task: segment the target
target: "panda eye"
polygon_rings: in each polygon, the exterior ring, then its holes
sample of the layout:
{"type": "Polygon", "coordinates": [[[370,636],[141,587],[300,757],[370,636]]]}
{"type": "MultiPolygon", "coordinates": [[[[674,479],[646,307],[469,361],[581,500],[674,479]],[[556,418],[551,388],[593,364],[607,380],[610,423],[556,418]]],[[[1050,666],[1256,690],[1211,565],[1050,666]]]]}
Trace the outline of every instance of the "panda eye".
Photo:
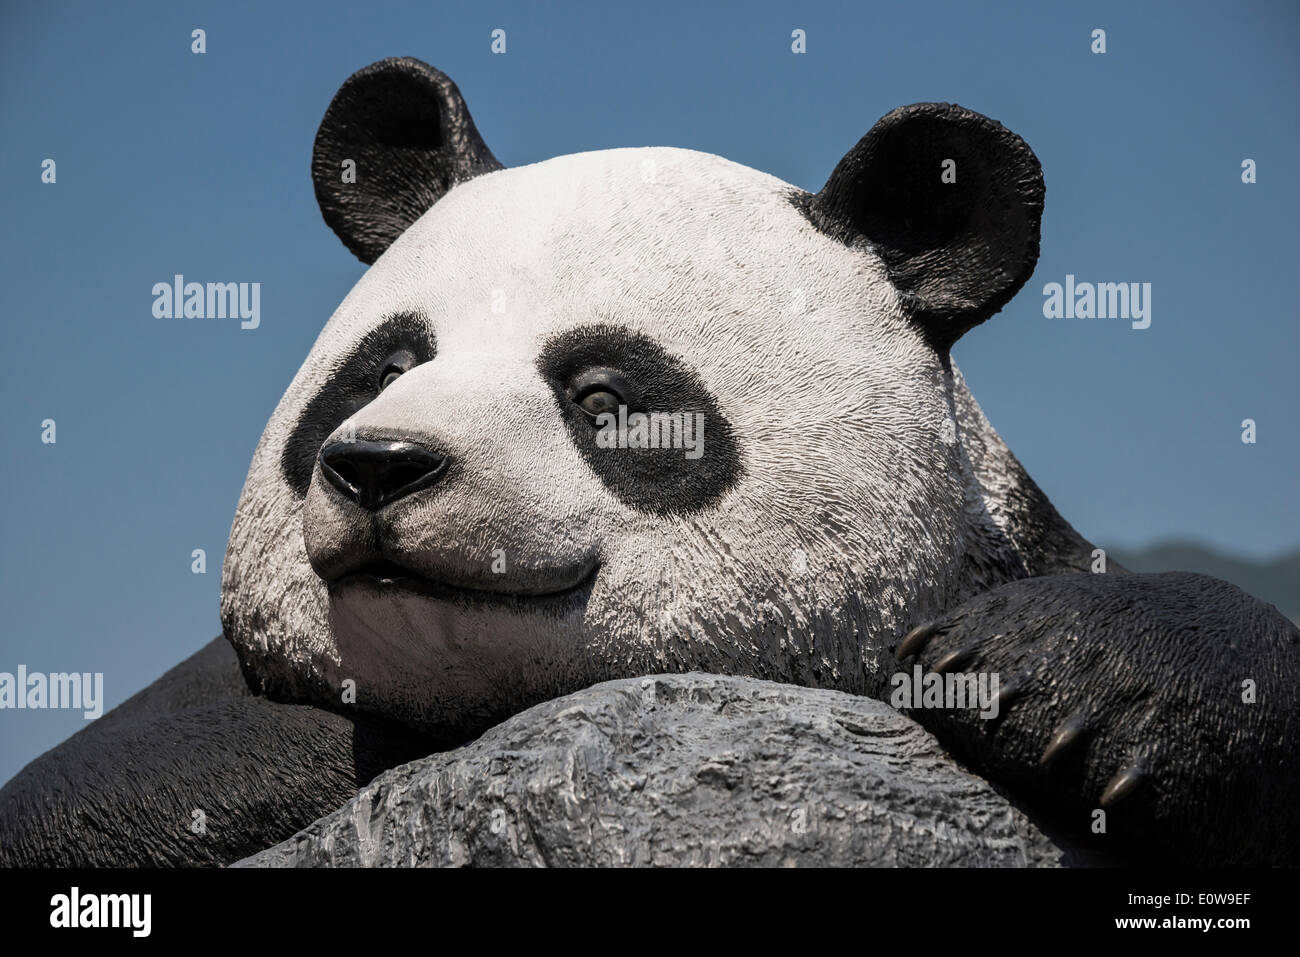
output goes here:
{"type": "Polygon", "coordinates": [[[604,365],[588,368],[571,377],[566,386],[566,392],[569,399],[586,418],[595,424],[601,414],[617,414],[620,407],[639,408],[639,394],[619,370],[604,365]]]}
{"type": "Polygon", "coordinates": [[[616,414],[620,406],[626,404],[622,397],[610,388],[601,386],[596,386],[590,388],[575,400],[582,411],[593,419],[602,414],[607,413],[616,414]]]}
{"type": "Polygon", "coordinates": [[[419,363],[419,361],[411,350],[403,348],[389,355],[385,361],[379,366],[380,370],[377,385],[377,392],[381,392],[388,388],[399,377],[419,363]]]}

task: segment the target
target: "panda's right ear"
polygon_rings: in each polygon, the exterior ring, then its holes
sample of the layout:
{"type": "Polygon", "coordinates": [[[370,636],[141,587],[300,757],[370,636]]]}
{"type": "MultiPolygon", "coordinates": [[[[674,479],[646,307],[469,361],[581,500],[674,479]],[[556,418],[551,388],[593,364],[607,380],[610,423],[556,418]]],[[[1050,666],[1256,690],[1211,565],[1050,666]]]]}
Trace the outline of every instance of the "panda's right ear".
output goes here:
{"type": "Polygon", "coordinates": [[[360,70],[346,80],[329,105],[315,139],[311,166],[315,193],[325,221],[360,260],[372,264],[398,236],[454,186],[479,175],[503,168],[485,145],[455,84],[446,75],[415,58],[404,57],[381,60],[360,70]]]}

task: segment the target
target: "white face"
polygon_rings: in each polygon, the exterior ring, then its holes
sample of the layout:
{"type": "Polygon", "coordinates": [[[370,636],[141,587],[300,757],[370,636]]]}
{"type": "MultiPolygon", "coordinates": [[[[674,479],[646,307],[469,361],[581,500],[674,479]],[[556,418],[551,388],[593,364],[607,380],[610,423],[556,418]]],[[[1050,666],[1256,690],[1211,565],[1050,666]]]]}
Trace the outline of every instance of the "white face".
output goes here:
{"type": "Polygon", "coordinates": [[[713,156],[671,148],[585,153],[482,176],[453,189],[397,240],[358,283],[329,322],[274,414],[257,450],[235,519],[224,571],[222,609],[226,632],[265,691],[337,704],[345,679],[356,681],[357,707],[431,729],[471,729],[600,680],[666,671],[705,670],[872,693],[886,681],[885,648],[908,623],[938,612],[950,595],[963,542],[960,446],[941,439],[951,415],[951,377],[904,317],[879,259],[820,234],[789,201],[792,186],[713,156]],[[448,459],[440,480],[377,507],[365,507],[328,479],[318,456],[322,447],[347,439],[410,442],[448,459]],[[703,455],[688,459],[686,449],[600,448],[578,403],[594,382],[600,403],[703,416],[703,455]]]}

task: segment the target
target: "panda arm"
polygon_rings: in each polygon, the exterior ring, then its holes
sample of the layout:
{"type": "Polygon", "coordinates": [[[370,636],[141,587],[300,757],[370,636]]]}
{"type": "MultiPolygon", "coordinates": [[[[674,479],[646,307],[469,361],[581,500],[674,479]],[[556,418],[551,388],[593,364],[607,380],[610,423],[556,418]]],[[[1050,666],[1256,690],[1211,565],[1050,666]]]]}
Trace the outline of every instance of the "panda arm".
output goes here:
{"type": "Polygon", "coordinates": [[[341,715],[309,706],[280,704],[251,695],[243,681],[232,648],[221,637],[138,694],[27,766],[0,791],[0,866],[119,866],[227,864],[280,841],[352,797],[359,786],[381,771],[434,750],[428,739],[381,721],[341,715]]]}
{"type": "Polygon", "coordinates": [[[980,717],[979,709],[911,708],[909,712],[967,765],[1023,800],[1027,808],[1099,854],[1127,860],[1160,859],[1192,864],[1296,864],[1300,859],[1300,761],[1300,630],[1277,611],[1229,584],[1203,575],[1177,572],[1157,574],[1067,574],[1012,582],[978,596],[906,635],[896,651],[905,668],[951,674],[997,674],[1000,698],[997,714],[980,717]]]}

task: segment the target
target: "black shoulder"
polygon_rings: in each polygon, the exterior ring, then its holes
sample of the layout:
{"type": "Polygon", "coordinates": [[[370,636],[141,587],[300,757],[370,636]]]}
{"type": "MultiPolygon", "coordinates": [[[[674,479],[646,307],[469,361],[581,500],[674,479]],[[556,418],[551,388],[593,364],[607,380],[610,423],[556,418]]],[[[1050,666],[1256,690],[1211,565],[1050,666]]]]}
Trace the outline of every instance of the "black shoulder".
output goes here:
{"type": "Polygon", "coordinates": [[[129,698],[84,730],[101,729],[129,721],[252,695],[242,675],[237,656],[231,643],[222,635],[214,639],[188,658],[166,672],[152,684],[129,698]]]}
{"type": "Polygon", "coordinates": [[[28,765],[0,791],[0,866],[72,866],[217,865],[229,863],[281,840],[349,799],[359,786],[383,770],[433,751],[427,739],[387,722],[339,714],[308,706],[280,704],[249,694],[228,644],[220,638],[104,717],[28,765]]]}

